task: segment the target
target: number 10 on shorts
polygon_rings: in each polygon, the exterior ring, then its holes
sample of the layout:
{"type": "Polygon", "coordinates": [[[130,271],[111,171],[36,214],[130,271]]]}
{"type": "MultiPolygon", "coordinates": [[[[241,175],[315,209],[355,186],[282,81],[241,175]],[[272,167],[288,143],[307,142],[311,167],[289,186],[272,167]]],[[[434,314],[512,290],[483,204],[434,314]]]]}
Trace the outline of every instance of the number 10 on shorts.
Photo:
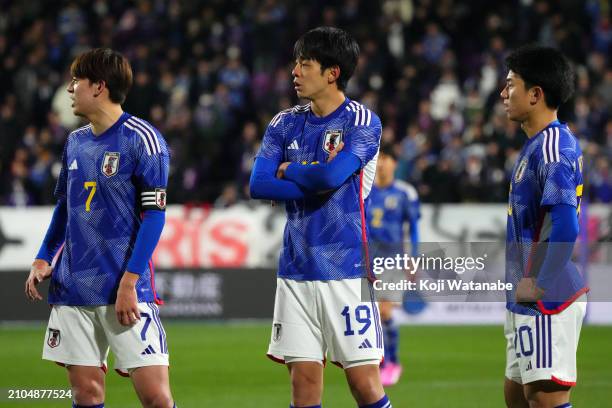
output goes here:
{"type": "MultiPolygon", "coordinates": [[[[357,323],[362,325],[358,332],[359,335],[363,335],[368,329],[371,325],[371,313],[370,308],[366,305],[360,305],[355,307],[354,314],[355,319],[357,323]]],[[[355,332],[352,328],[351,320],[352,320],[350,306],[345,306],[340,314],[345,317],[346,326],[346,330],[344,332],[344,336],[351,336],[355,334],[355,332]]]]}

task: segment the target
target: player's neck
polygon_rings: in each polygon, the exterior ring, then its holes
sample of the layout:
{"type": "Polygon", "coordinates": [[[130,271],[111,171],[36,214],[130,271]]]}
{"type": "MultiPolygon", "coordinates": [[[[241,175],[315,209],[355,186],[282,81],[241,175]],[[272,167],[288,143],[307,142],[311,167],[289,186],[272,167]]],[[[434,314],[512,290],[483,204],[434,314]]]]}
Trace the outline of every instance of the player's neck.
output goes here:
{"type": "Polygon", "coordinates": [[[117,104],[108,104],[101,107],[95,112],[91,114],[86,118],[91,122],[93,134],[97,136],[103,133],[116,123],[119,119],[123,113],[121,106],[117,104]]]}
{"type": "Polygon", "coordinates": [[[324,117],[334,112],[339,107],[344,103],[346,98],[343,92],[338,90],[335,88],[323,93],[315,98],[311,99],[311,109],[315,116],[320,117],[324,117]]]}
{"type": "Polygon", "coordinates": [[[553,121],[557,120],[557,111],[552,111],[547,109],[529,118],[525,121],[521,123],[521,127],[528,137],[532,138],[549,125],[553,121]]]}
{"type": "Polygon", "coordinates": [[[377,188],[383,189],[388,187],[393,183],[394,179],[392,178],[384,179],[380,177],[376,177],[375,180],[375,184],[377,188]]]}

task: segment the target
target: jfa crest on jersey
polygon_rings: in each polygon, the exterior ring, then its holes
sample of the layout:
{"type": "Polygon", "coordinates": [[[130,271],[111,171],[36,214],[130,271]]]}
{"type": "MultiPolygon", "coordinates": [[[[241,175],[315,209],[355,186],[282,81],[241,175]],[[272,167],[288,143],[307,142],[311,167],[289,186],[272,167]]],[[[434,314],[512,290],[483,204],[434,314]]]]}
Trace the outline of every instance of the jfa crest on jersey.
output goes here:
{"type": "MultiPolygon", "coordinates": [[[[577,140],[565,124],[554,121],[539,133],[527,140],[516,162],[511,179],[508,209],[506,255],[506,281],[515,287],[523,276],[537,277],[543,259],[542,254],[547,246],[541,244],[549,241],[551,221],[549,210],[553,205],[563,204],[575,207],[579,217],[583,185],[582,168],[582,154],[577,140]]],[[[555,284],[545,292],[544,299],[536,304],[528,305],[515,303],[515,291],[508,291],[507,308],[516,313],[526,314],[555,313],[564,309],[578,295],[587,290],[584,278],[574,263],[570,261],[563,269],[557,272],[555,284]]]]}
{"type": "MultiPolygon", "coordinates": [[[[168,176],[169,156],[166,144],[161,134],[150,124],[125,112],[116,123],[100,135],[94,135],[89,125],[76,130],[69,135],[64,150],[62,166],[55,193],[57,199],[66,201],[69,221],[66,228],[65,243],[52,275],[49,292],[49,303],[67,305],[104,305],[114,303],[118,285],[133,250],[143,211],[148,210],[164,211],[167,202],[166,189],[168,176]]],[[[155,300],[152,265],[150,264],[138,280],[136,288],[139,302],[151,302],[155,300]]]]}
{"type": "Polygon", "coordinates": [[[120,152],[105,152],[102,167],[102,171],[105,176],[110,177],[116,174],[118,170],[119,164],[120,152]]]}
{"type": "Polygon", "coordinates": [[[325,152],[330,153],[334,151],[342,141],[342,136],[343,130],[327,130],[324,135],[323,148],[325,152]]]}
{"type": "Polygon", "coordinates": [[[322,194],[309,196],[305,199],[286,202],[287,221],[279,264],[279,277],[299,280],[325,280],[364,277],[367,269],[366,258],[367,227],[364,201],[368,196],[373,183],[381,132],[381,123],[376,114],[360,104],[347,98],[337,110],[325,117],[318,117],[313,114],[309,105],[299,106],[278,113],[271,121],[264,136],[258,156],[279,163],[286,161],[302,163],[325,163],[331,153],[343,142],[343,151],[353,153],[361,162],[360,170],[350,177],[337,190],[322,194]]]}

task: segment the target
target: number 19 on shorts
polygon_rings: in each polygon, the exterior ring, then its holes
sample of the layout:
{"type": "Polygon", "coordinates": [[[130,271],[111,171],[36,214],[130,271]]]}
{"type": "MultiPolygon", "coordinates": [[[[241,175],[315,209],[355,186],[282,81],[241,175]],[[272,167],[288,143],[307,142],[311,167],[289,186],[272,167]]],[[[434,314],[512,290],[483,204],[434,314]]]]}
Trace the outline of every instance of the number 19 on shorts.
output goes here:
{"type": "Polygon", "coordinates": [[[358,335],[363,335],[368,329],[371,325],[371,312],[370,308],[366,305],[359,305],[355,307],[354,311],[351,311],[350,306],[345,306],[340,314],[345,318],[346,329],[344,332],[344,336],[350,336],[355,335],[355,331],[352,324],[353,317],[357,324],[355,327],[358,331],[358,335]]]}

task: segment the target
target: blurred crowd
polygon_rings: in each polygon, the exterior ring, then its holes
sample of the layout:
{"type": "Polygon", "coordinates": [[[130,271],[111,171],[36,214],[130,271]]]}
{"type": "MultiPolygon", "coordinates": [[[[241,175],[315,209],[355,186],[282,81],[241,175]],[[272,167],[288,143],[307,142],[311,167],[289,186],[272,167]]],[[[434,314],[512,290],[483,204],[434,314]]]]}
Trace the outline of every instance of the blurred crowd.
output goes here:
{"type": "Polygon", "coordinates": [[[171,148],[170,201],[176,203],[210,203],[223,208],[248,197],[248,177],[267,123],[276,112],[298,103],[291,82],[293,42],[306,30],[323,24],[346,28],[357,38],[362,50],[356,71],[346,94],[376,111],[384,122],[383,141],[395,144],[400,160],[397,176],[414,184],[425,202],[506,202],[509,175],[525,136],[517,125],[507,120],[498,97],[506,76],[503,59],[510,49],[532,41],[560,48],[576,64],[577,94],[560,111],[560,118],[568,123],[579,138],[585,155],[585,176],[591,202],[612,202],[612,88],[610,4],[605,0],[371,0],[303,1],[293,0],[145,0],[135,1],[117,0],[27,1],[0,0],[0,205],[26,206],[54,203],[52,194],[59,171],[62,147],[69,132],[81,124],[72,114],[66,90],[69,64],[77,54],[92,47],[107,46],[123,52],[132,62],[135,82],[123,109],[152,122],[164,135],[171,148]]]}

